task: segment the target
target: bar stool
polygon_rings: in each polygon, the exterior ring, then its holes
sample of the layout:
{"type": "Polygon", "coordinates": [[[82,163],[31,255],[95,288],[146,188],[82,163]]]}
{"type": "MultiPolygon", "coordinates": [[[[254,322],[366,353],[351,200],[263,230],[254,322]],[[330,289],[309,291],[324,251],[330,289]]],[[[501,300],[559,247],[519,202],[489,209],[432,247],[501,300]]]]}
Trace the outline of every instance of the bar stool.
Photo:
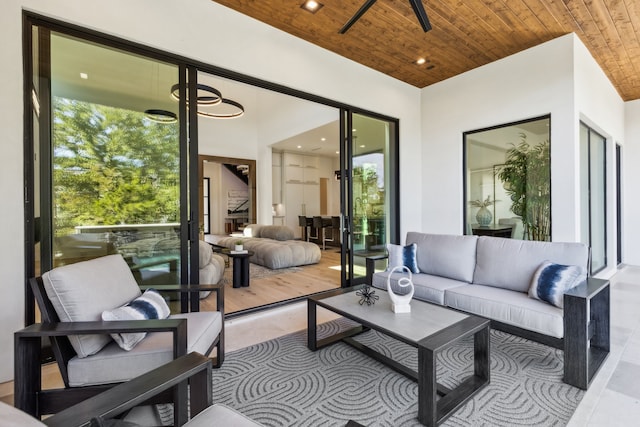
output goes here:
{"type": "Polygon", "coordinates": [[[305,216],[298,216],[299,220],[299,226],[301,227],[302,231],[302,240],[304,240],[309,241],[310,237],[315,239],[318,237],[316,236],[310,236],[310,233],[311,234],[309,230],[313,225],[312,218],[309,218],[305,216]]]}
{"type": "MultiPolygon", "coordinates": [[[[325,242],[334,242],[336,239],[335,234],[335,230],[340,230],[340,216],[332,216],[330,219],[330,224],[323,227],[322,232],[323,249],[325,249],[325,242]],[[330,237],[326,237],[325,231],[328,227],[330,233],[330,237]]],[[[340,241],[340,236],[338,233],[338,241],[340,241]]]]}
{"type": "MultiPolygon", "coordinates": [[[[327,241],[333,241],[333,234],[334,222],[333,218],[324,218],[320,216],[313,216],[313,226],[316,230],[316,238],[322,241],[322,249],[325,250],[327,241]],[[326,228],[330,228],[332,232],[331,238],[326,237],[326,228]]],[[[339,217],[334,217],[338,219],[338,228],[339,226],[339,217]]]]}

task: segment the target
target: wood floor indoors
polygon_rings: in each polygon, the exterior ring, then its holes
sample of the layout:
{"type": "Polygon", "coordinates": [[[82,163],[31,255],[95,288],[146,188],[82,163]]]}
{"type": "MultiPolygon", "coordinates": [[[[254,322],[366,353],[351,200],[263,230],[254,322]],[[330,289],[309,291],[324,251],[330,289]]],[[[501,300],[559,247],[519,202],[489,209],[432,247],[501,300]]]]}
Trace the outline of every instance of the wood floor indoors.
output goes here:
{"type": "MultiPolygon", "coordinates": [[[[337,248],[328,248],[322,252],[320,263],[300,267],[300,271],[288,272],[258,278],[250,277],[250,287],[238,288],[233,288],[229,273],[232,268],[232,264],[227,268],[225,294],[225,313],[230,314],[244,310],[312,294],[340,287],[340,254],[337,248]]],[[[215,310],[215,293],[205,299],[201,300],[201,310],[215,310]]]]}

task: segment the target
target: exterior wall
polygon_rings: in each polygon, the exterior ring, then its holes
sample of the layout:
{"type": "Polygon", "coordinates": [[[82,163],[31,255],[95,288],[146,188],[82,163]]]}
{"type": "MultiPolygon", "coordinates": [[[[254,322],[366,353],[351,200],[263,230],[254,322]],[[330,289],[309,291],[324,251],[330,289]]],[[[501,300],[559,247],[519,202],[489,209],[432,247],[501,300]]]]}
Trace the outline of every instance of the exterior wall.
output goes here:
{"type": "MultiPolygon", "coordinates": [[[[622,146],[625,142],[624,125],[625,119],[624,115],[625,105],[613,86],[581,41],[576,36],[574,40],[575,98],[575,109],[576,117],[574,121],[576,128],[575,133],[579,136],[579,122],[582,121],[605,137],[607,141],[606,211],[607,261],[607,267],[596,276],[607,277],[614,273],[616,269],[617,236],[616,227],[616,179],[615,148],[616,142],[622,146]]],[[[579,226],[580,215],[576,214],[575,224],[579,226]]],[[[580,195],[578,191],[574,196],[579,203],[580,195]]],[[[576,144],[580,143],[578,136],[576,144]]]]}
{"type": "Polygon", "coordinates": [[[574,122],[573,49],[573,35],[567,35],[423,89],[422,100],[423,142],[422,159],[423,187],[422,198],[430,201],[423,206],[422,231],[460,234],[463,230],[463,132],[551,114],[552,192],[552,239],[560,241],[574,241],[580,236],[573,220],[578,207],[577,200],[573,196],[577,188],[577,152],[573,142],[577,137],[577,128],[566,124],[574,122]]]}
{"type": "MultiPolygon", "coordinates": [[[[108,2],[79,2],[75,0],[4,0],[0,19],[0,53],[3,59],[2,76],[0,80],[0,125],[3,130],[3,156],[0,171],[0,196],[4,206],[0,228],[5,244],[0,247],[0,287],[3,297],[0,302],[0,383],[13,377],[13,332],[23,326],[24,282],[23,196],[22,53],[22,9],[27,10],[234,71],[400,119],[402,126],[401,183],[410,182],[413,190],[421,185],[410,177],[412,172],[420,168],[420,104],[420,90],[242,15],[209,0],[192,0],[185,2],[170,0],[115,0],[108,2]]],[[[402,232],[419,228],[421,206],[415,199],[403,199],[401,207],[402,232]]],[[[265,165],[271,165],[270,148],[261,146],[255,137],[241,153],[226,151],[206,154],[265,159],[265,165]]],[[[258,208],[270,218],[271,198],[265,194],[258,200],[258,208]]],[[[270,166],[258,169],[258,180],[271,180],[270,166]]]]}
{"type": "Polygon", "coordinates": [[[640,265],[640,200],[638,196],[637,184],[640,180],[640,170],[637,166],[640,162],[640,100],[636,100],[625,103],[625,143],[622,149],[622,199],[623,209],[622,228],[623,232],[622,241],[622,260],[624,264],[640,265]]]}

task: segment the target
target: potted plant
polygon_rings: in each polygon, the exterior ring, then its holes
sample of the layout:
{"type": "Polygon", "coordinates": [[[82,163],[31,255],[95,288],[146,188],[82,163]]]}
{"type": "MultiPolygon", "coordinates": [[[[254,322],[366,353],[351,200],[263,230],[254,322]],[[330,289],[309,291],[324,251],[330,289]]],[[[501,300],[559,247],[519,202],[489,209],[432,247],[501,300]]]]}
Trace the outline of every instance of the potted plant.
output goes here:
{"type": "Polygon", "coordinates": [[[243,251],[243,241],[241,240],[239,240],[235,242],[235,250],[236,252],[240,252],[243,251]]]}
{"type": "Polygon", "coordinates": [[[531,147],[526,141],[526,135],[521,134],[521,141],[519,145],[514,145],[507,151],[505,164],[498,174],[499,179],[503,181],[504,187],[512,202],[511,211],[522,219],[525,239],[530,240],[546,241],[550,240],[550,195],[551,187],[550,174],[550,163],[549,140],[531,147]]]}
{"type": "Polygon", "coordinates": [[[499,200],[491,200],[491,196],[489,194],[485,200],[477,200],[469,201],[469,205],[480,208],[476,214],[476,220],[480,226],[488,226],[491,222],[493,217],[490,210],[487,208],[499,200]]]}

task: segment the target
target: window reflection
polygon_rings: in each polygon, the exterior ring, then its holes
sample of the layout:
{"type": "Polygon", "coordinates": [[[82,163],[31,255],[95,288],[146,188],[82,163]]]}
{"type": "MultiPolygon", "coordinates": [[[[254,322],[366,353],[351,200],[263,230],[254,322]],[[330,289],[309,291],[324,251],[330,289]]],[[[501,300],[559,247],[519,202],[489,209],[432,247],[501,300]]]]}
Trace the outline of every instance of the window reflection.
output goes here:
{"type": "Polygon", "coordinates": [[[551,234],[550,189],[550,116],[481,130],[464,133],[466,175],[465,198],[465,234],[486,235],[530,240],[549,241],[551,234]]]}

